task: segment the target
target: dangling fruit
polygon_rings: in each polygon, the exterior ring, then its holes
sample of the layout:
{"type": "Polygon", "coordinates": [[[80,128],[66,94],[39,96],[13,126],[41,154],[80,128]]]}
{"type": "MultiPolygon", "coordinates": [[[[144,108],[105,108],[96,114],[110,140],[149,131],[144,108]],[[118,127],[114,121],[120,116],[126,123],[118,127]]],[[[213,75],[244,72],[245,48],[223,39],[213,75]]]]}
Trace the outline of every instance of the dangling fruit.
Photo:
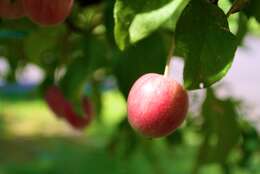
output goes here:
{"type": "Polygon", "coordinates": [[[153,138],[166,136],[172,133],[175,129],[179,127],[184,120],[187,112],[188,106],[188,98],[187,93],[180,84],[174,80],[159,74],[151,73],[142,76],[136,81],[130,91],[128,98],[128,118],[129,122],[134,129],[138,132],[147,137],[153,138]]]}
{"type": "Polygon", "coordinates": [[[66,112],[65,116],[66,120],[70,123],[70,125],[76,129],[82,129],[86,127],[91,121],[94,114],[93,111],[93,107],[91,102],[88,97],[84,97],[82,101],[82,105],[84,112],[83,116],[78,115],[73,109],[74,108],[70,107],[66,108],[66,112]]]}
{"type": "Polygon", "coordinates": [[[0,18],[13,19],[17,19],[22,17],[25,16],[24,7],[23,9],[23,4],[22,0],[0,0],[0,18]]]}
{"type": "Polygon", "coordinates": [[[63,117],[65,116],[66,108],[70,107],[69,106],[69,103],[67,102],[59,88],[56,86],[50,86],[47,90],[44,97],[45,97],[45,100],[50,108],[55,114],[58,117],[63,117]]]}
{"type": "Polygon", "coordinates": [[[44,97],[48,105],[58,118],[62,118],[66,120],[73,128],[81,130],[82,129],[89,125],[94,115],[94,109],[91,100],[87,97],[83,97],[82,100],[82,104],[83,112],[84,110],[83,116],[79,115],[74,109],[72,103],[67,100],[64,96],[61,90],[56,86],[51,86],[47,89],[44,97]]]}
{"type": "Polygon", "coordinates": [[[24,8],[27,15],[32,21],[43,26],[50,26],[59,24],[63,22],[69,15],[71,11],[73,4],[73,0],[23,0],[24,2],[24,8]]]}

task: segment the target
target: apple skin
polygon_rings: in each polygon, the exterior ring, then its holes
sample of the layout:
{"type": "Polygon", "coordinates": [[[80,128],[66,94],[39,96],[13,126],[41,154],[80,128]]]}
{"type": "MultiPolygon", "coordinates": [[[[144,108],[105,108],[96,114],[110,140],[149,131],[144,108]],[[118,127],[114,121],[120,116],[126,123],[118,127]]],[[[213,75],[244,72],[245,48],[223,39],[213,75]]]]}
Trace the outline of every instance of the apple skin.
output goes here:
{"type": "Polygon", "coordinates": [[[40,25],[45,26],[51,26],[59,24],[63,22],[69,15],[71,11],[73,4],[73,0],[23,0],[23,5],[26,13],[29,18],[34,22],[40,25]]]}
{"type": "Polygon", "coordinates": [[[66,119],[70,124],[73,128],[80,130],[84,129],[85,127],[89,125],[92,119],[94,114],[93,111],[93,107],[91,102],[89,98],[85,97],[83,97],[82,101],[82,105],[84,112],[83,116],[78,115],[73,109],[71,106],[66,108],[66,112],[65,117],[66,119]]]}
{"type": "Polygon", "coordinates": [[[81,104],[84,112],[83,116],[81,116],[75,112],[75,111],[71,102],[66,99],[61,91],[57,86],[54,85],[47,88],[44,98],[50,108],[55,114],[58,118],[62,118],[66,120],[73,128],[80,130],[84,129],[85,127],[89,125],[94,115],[94,109],[91,101],[88,97],[84,96],[82,99],[81,104]]]}
{"type": "Polygon", "coordinates": [[[181,125],[185,118],[187,113],[188,107],[188,98],[187,93],[179,83],[174,80],[159,74],[150,73],[144,75],[137,80],[134,84],[130,91],[127,102],[128,118],[129,123],[135,130],[141,134],[146,137],[153,138],[157,138],[169,135],[173,132],[181,125]]]}
{"type": "Polygon", "coordinates": [[[55,114],[56,116],[60,118],[65,116],[66,110],[66,108],[71,107],[68,105],[70,105],[66,100],[63,94],[57,86],[51,86],[46,90],[45,97],[44,95],[45,100],[50,108],[55,114]]]}
{"type": "Polygon", "coordinates": [[[23,4],[22,0],[18,0],[11,2],[11,0],[0,0],[0,17],[8,19],[18,19],[24,16],[25,16],[24,7],[23,9],[23,4]]]}

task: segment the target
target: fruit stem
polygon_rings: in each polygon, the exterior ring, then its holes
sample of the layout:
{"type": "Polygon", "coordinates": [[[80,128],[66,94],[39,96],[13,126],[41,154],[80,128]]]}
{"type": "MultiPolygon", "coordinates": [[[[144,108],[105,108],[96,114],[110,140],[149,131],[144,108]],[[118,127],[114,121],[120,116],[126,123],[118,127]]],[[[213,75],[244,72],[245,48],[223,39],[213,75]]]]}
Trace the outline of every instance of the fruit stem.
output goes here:
{"type": "Polygon", "coordinates": [[[166,64],[164,72],[164,76],[167,77],[169,76],[169,74],[171,67],[170,69],[170,64],[172,59],[175,46],[175,41],[173,37],[169,51],[169,54],[168,55],[166,64]]]}

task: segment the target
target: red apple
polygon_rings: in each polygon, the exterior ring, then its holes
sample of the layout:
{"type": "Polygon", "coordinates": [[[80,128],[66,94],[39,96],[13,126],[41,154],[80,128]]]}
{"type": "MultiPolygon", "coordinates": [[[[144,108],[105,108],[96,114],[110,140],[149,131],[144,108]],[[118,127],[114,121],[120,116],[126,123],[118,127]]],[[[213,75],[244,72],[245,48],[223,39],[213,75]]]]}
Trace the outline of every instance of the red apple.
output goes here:
{"type": "Polygon", "coordinates": [[[130,91],[128,98],[128,120],[132,127],[138,132],[147,137],[155,138],[160,137],[166,136],[170,134],[179,127],[184,120],[185,119],[188,107],[188,98],[187,93],[179,83],[174,80],[159,74],[149,73],[139,78],[134,84],[130,91]]]}
{"type": "Polygon", "coordinates": [[[84,112],[83,116],[80,116],[74,109],[72,103],[65,98],[61,90],[56,86],[50,86],[47,90],[44,97],[47,103],[51,109],[55,114],[57,117],[66,119],[66,120],[73,128],[81,130],[82,129],[86,127],[91,121],[94,114],[94,111],[93,106],[91,100],[87,97],[83,97],[82,100],[82,107],[84,112]]]}
{"type": "Polygon", "coordinates": [[[27,15],[32,21],[39,24],[43,26],[47,26],[56,25],[64,21],[69,14],[70,14],[73,4],[73,0],[23,0],[24,2],[24,8],[27,15]]]}
{"type": "Polygon", "coordinates": [[[17,19],[22,17],[25,16],[22,0],[0,0],[0,17],[10,19],[17,19]]]}
{"type": "MultiPolygon", "coordinates": [[[[78,115],[73,109],[74,108],[70,107],[66,108],[66,112],[65,117],[72,127],[73,127],[80,130],[86,127],[90,122],[93,116],[93,107],[91,101],[86,97],[84,97],[82,101],[82,106],[85,113],[84,112],[83,116],[78,115]]],[[[70,106],[72,106],[71,104],[70,106]]]]}
{"type": "Polygon", "coordinates": [[[55,114],[56,116],[60,117],[64,117],[66,110],[66,108],[70,107],[68,102],[67,102],[59,88],[56,86],[50,86],[47,90],[45,94],[45,99],[48,105],[55,114]]]}

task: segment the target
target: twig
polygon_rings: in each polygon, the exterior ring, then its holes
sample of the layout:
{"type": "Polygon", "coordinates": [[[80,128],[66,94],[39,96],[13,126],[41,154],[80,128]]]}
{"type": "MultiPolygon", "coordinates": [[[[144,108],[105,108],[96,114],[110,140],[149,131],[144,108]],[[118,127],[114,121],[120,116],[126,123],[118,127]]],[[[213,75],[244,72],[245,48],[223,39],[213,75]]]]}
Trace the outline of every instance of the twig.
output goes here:
{"type": "Polygon", "coordinates": [[[169,54],[168,55],[166,64],[164,74],[165,77],[169,76],[170,66],[170,65],[174,51],[175,47],[175,40],[173,37],[172,42],[169,50],[169,54]]]}

